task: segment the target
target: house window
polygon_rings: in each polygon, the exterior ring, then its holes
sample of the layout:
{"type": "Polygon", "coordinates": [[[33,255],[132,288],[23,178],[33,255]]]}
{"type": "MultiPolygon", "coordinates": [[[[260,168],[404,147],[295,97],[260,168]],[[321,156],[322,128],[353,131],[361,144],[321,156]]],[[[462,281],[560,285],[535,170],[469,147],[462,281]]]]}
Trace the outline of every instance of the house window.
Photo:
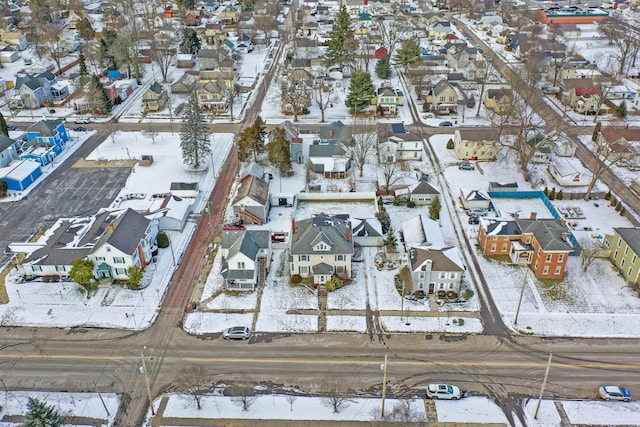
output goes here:
{"type": "Polygon", "coordinates": [[[308,274],[309,270],[309,267],[307,266],[300,266],[299,269],[299,274],[303,275],[304,274],[308,274]]]}
{"type": "Polygon", "coordinates": [[[107,259],[104,257],[95,257],[96,261],[104,261],[107,259]]]}
{"type": "Polygon", "coordinates": [[[299,255],[299,261],[309,261],[308,256],[309,255],[299,255]]]}
{"type": "Polygon", "coordinates": [[[32,265],[31,267],[32,271],[36,272],[37,271],[41,272],[42,271],[42,267],[40,266],[34,266],[32,265]]]}
{"type": "Polygon", "coordinates": [[[443,290],[445,285],[443,283],[439,283],[438,288],[439,290],[443,290]]]}
{"type": "Polygon", "coordinates": [[[113,257],[113,260],[114,264],[124,264],[125,262],[125,258],[123,257],[113,257]]]}
{"type": "Polygon", "coordinates": [[[325,248],[326,248],[324,244],[319,244],[318,246],[318,250],[325,250],[325,248]]]}
{"type": "Polygon", "coordinates": [[[454,288],[454,284],[450,283],[452,284],[449,284],[448,289],[451,290],[454,288]]]}
{"type": "Polygon", "coordinates": [[[456,278],[456,274],[455,272],[451,272],[450,275],[450,279],[454,279],[456,278]]]}
{"type": "Polygon", "coordinates": [[[495,252],[496,250],[496,244],[495,244],[491,245],[490,253],[491,252],[495,252]]]}
{"type": "Polygon", "coordinates": [[[551,254],[547,254],[546,258],[546,262],[550,262],[552,260],[552,256],[551,254]]]}
{"type": "Polygon", "coordinates": [[[618,239],[617,243],[617,247],[620,247],[621,245],[621,239],[618,239]]]}
{"type": "Polygon", "coordinates": [[[617,249],[614,253],[614,258],[615,260],[618,256],[618,252],[617,249]]]}
{"type": "Polygon", "coordinates": [[[345,255],[336,255],[335,258],[336,261],[345,261],[345,255]]]}
{"type": "Polygon", "coordinates": [[[424,272],[420,272],[419,277],[420,279],[424,279],[425,278],[425,274],[424,272]]]}
{"type": "Polygon", "coordinates": [[[559,254],[558,259],[559,263],[560,262],[564,261],[564,254],[559,254]]]}
{"type": "Polygon", "coordinates": [[[561,266],[557,266],[555,269],[555,275],[559,275],[561,272],[561,266]]]}
{"type": "Polygon", "coordinates": [[[446,278],[446,273],[444,272],[440,272],[439,274],[439,278],[444,279],[446,278]]]}
{"type": "Polygon", "coordinates": [[[631,276],[633,268],[632,266],[630,267],[629,267],[627,275],[630,276],[631,276]]]}
{"type": "Polygon", "coordinates": [[[546,265],[543,269],[543,275],[547,275],[549,271],[549,267],[547,266],[546,265]]]}
{"type": "Polygon", "coordinates": [[[243,262],[238,262],[237,265],[237,269],[241,270],[245,269],[245,263],[243,262]]]}
{"type": "Polygon", "coordinates": [[[621,261],[620,267],[622,267],[620,268],[624,267],[625,261],[624,257],[621,261]]]}
{"type": "Polygon", "coordinates": [[[496,236],[492,236],[492,237],[494,241],[499,239],[498,238],[497,236],[496,236]]]}
{"type": "Polygon", "coordinates": [[[633,263],[635,263],[637,259],[637,256],[634,254],[631,261],[633,263]]]}
{"type": "Polygon", "coordinates": [[[502,248],[502,252],[506,252],[507,250],[507,244],[505,244],[507,243],[503,244],[502,248]]]}
{"type": "Polygon", "coordinates": [[[629,247],[627,247],[629,246],[625,247],[624,252],[625,257],[628,253],[628,251],[629,247]]]}
{"type": "Polygon", "coordinates": [[[414,158],[417,158],[418,157],[418,153],[416,152],[414,152],[414,158]]]}
{"type": "Polygon", "coordinates": [[[336,266],[335,269],[336,269],[336,273],[340,274],[344,274],[346,271],[346,270],[345,266],[336,266]]]}
{"type": "Polygon", "coordinates": [[[120,276],[128,276],[127,269],[117,268],[115,268],[114,271],[115,275],[120,276]]]}

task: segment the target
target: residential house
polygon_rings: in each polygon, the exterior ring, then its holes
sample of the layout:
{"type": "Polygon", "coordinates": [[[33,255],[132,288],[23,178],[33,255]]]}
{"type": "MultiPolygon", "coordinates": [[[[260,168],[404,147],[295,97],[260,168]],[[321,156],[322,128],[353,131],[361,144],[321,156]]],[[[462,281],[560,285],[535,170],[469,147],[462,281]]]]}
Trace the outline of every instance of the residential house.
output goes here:
{"type": "Polygon", "coordinates": [[[199,68],[202,72],[202,70],[212,70],[216,69],[220,66],[223,59],[227,58],[229,52],[226,48],[222,47],[217,47],[215,48],[206,48],[200,49],[198,53],[197,58],[199,62],[199,68]]]}
{"type": "Polygon", "coordinates": [[[485,94],[485,98],[483,99],[483,103],[485,107],[491,110],[500,115],[510,112],[511,108],[513,104],[513,90],[509,88],[503,88],[491,89],[491,88],[486,90],[485,94]]]}
{"type": "Polygon", "coordinates": [[[82,42],[82,41],[78,34],[76,30],[71,30],[63,32],[60,38],[60,47],[64,52],[71,53],[76,52],[79,48],[82,42]]]}
{"type": "Polygon", "coordinates": [[[380,222],[377,218],[367,218],[363,219],[351,218],[352,226],[352,233],[354,245],[358,247],[382,247],[384,243],[384,239],[380,222]]]}
{"type": "Polygon", "coordinates": [[[9,137],[0,134],[0,168],[3,168],[9,165],[10,163],[18,158],[18,153],[19,145],[17,141],[9,137]]]}
{"type": "Polygon", "coordinates": [[[185,73],[175,82],[171,84],[171,93],[174,94],[191,94],[191,93],[195,87],[196,83],[196,76],[188,73],[185,73]]]}
{"type": "Polygon", "coordinates": [[[428,36],[430,41],[439,40],[444,40],[447,35],[453,31],[450,22],[446,21],[438,21],[431,26],[429,30],[429,34],[428,36]]]}
{"type": "Polygon", "coordinates": [[[402,222],[401,227],[402,234],[404,238],[404,244],[407,251],[413,247],[419,247],[437,249],[441,249],[446,247],[439,222],[431,219],[426,214],[419,214],[402,222]]]}
{"type": "Polygon", "coordinates": [[[180,53],[176,55],[176,66],[179,68],[192,68],[195,64],[194,56],[192,54],[184,53],[180,53]]]}
{"type": "Polygon", "coordinates": [[[445,115],[456,113],[458,105],[458,94],[451,84],[443,79],[437,82],[428,92],[425,105],[423,109],[426,111],[432,111],[438,114],[445,115]]]}
{"type": "Polygon", "coordinates": [[[0,63],[4,64],[16,62],[21,56],[19,52],[15,51],[1,51],[0,54],[0,63]]]}
{"type": "Polygon", "coordinates": [[[105,91],[107,95],[111,100],[114,105],[124,102],[135,90],[138,86],[136,79],[123,79],[121,80],[114,80],[103,84],[105,91]]]}
{"type": "Polygon", "coordinates": [[[204,12],[203,8],[198,10],[189,10],[185,11],[184,16],[184,22],[186,26],[200,26],[202,23],[202,19],[204,16],[204,12]]]}
{"type": "Polygon", "coordinates": [[[420,135],[410,132],[406,129],[403,123],[377,123],[376,129],[378,144],[378,157],[380,162],[387,163],[394,163],[398,161],[409,160],[422,160],[423,139],[420,135]]]}
{"type": "Polygon", "coordinates": [[[219,17],[219,21],[223,26],[234,25],[238,23],[238,12],[226,6],[225,10],[220,13],[219,17]]]}
{"type": "Polygon", "coordinates": [[[602,95],[600,88],[596,86],[592,80],[580,78],[574,79],[565,79],[561,81],[561,85],[562,89],[561,98],[562,103],[571,107],[577,112],[581,114],[595,114],[601,104],[600,100],[602,95]]]}
{"type": "Polygon", "coordinates": [[[25,51],[28,47],[28,42],[25,34],[20,31],[9,31],[0,33],[0,39],[2,42],[7,44],[17,51],[25,51]]]}
{"type": "Polygon", "coordinates": [[[404,106],[404,95],[402,90],[384,86],[375,89],[374,96],[371,100],[371,104],[376,106],[376,111],[379,116],[397,116],[397,106],[404,106]]]}
{"type": "Polygon", "coordinates": [[[409,260],[411,272],[411,292],[422,291],[429,294],[435,294],[441,298],[445,297],[452,298],[458,296],[465,267],[458,249],[454,247],[438,249],[415,247],[409,248],[409,260]]]}
{"type": "Polygon", "coordinates": [[[486,191],[482,190],[476,190],[460,189],[460,198],[461,204],[464,209],[489,209],[491,201],[490,197],[486,191]]]}
{"type": "Polygon", "coordinates": [[[291,276],[298,275],[304,279],[312,277],[313,283],[321,285],[330,280],[334,275],[344,280],[351,280],[351,263],[354,252],[354,242],[352,236],[351,222],[343,216],[319,214],[311,218],[297,221],[293,218],[292,225],[292,234],[289,259],[291,276]]]}
{"type": "Polygon", "coordinates": [[[531,157],[530,162],[533,164],[548,164],[551,160],[551,154],[552,148],[551,139],[538,130],[531,132],[527,135],[527,143],[534,151],[531,157]]]}
{"type": "MultiPolygon", "coordinates": [[[[464,80],[471,80],[484,79],[486,72],[486,61],[482,60],[457,60],[456,63],[457,70],[460,71],[464,80]]],[[[452,81],[448,74],[447,79],[448,81],[452,81]]]]}
{"type": "Polygon", "coordinates": [[[283,84],[282,93],[282,100],[281,109],[284,114],[289,115],[302,114],[305,110],[311,106],[313,97],[314,81],[314,77],[308,70],[300,68],[294,68],[289,71],[288,75],[283,84]]]}
{"type": "Polygon", "coordinates": [[[430,205],[435,198],[439,196],[440,192],[427,182],[421,179],[419,182],[409,186],[410,201],[414,203],[418,206],[423,206],[430,205]]]}
{"type": "Polygon", "coordinates": [[[575,250],[569,241],[569,233],[564,220],[550,219],[537,219],[533,213],[530,219],[481,218],[478,239],[481,251],[486,255],[508,255],[512,263],[517,264],[529,265],[536,277],[541,278],[559,279],[563,277],[569,254],[575,250]]]}
{"type": "Polygon", "coordinates": [[[229,101],[228,90],[225,81],[220,79],[220,80],[199,81],[196,85],[196,90],[199,108],[204,111],[211,111],[215,113],[225,113],[229,108],[229,101]]]}
{"type": "Polygon", "coordinates": [[[237,194],[232,203],[235,222],[241,222],[247,224],[253,224],[262,225],[268,221],[268,215],[270,208],[269,184],[260,178],[252,175],[247,175],[240,180],[240,185],[237,194]]]}
{"type": "Polygon", "coordinates": [[[351,167],[351,157],[344,147],[341,143],[314,143],[309,148],[309,161],[311,164],[313,172],[322,174],[327,178],[344,178],[351,167]]]}
{"type": "Polygon", "coordinates": [[[552,145],[552,149],[553,153],[557,156],[564,157],[574,157],[576,150],[576,143],[566,136],[566,135],[562,134],[555,138],[551,141],[552,145]]]}
{"type": "Polygon", "coordinates": [[[88,259],[94,263],[94,277],[100,280],[125,280],[129,279],[128,268],[135,266],[145,269],[152,259],[152,254],[159,228],[156,220],[150,220],[130,208],[125,211],[105,211],[92,218],[61,219],[46,242],[41,247],[27,256],[20,266],[25,276],[56,276],[61,277],[69,275],[74,259],[88,259]]]}
{"type": "Polygon", "coordinates": [[[610,254],[609,258],[620,271],[623,276],[629,283],[636,284],[640,284],[640,226],[633,228],[614,228],[612,235],[605,235],[604,242],[604,247],[610,250],[610,254]]]}
{"type": "Polygon", "coordinates": [[[65,127],[64,123],[57,120],[41,120],[28,128],[25,133],[27,141],[23,144],[22,151],[19,155],[19,159],[29,159],[37,161],[43,166],[50,164],[64,149],[69,140],[69,136],[65,127]]]}
{"type": "Polygon", "coordinates": [[[204,37],[207,44],[212,45],[217,45],[224,37],[224,33],[223,29],[222,24],[218,23],[212,23],[208,22],[205,24],[204,37]]]}
{"type": "Polygon", "coordinates": [[[162,85],[157,82],[153,82],[150,86],[145,92],[142,97],[142,104],[144,112],[155,112],[164,109],[165,104],[168,98],[166,91],[162,85]]]}
{"type": "Polygon", "coordinates": [[[614,126],[606,126],[601,131],[596,142],[597,146],[605,146],[607,151],[603,150],[602,155],[607,155],[607,160],[611,162],[619,162],[623,159],[629,160],[638,156],[638,151],[640,148],[640,130],[637,128],[633,128],[614,126]]]}
{"type": "Polygon", "coordinates": [[[222,239],[220,245],[222,260],[221,276],[223,277],[225,288],[229,290],[252,291],[258,286],[263,286],[268,271],[271,258],[271,239],[269,230],[225,230],[222,234],[222,239]]]}
{"type": "Polygon", "coordinates": [[[17,97],[9,101],[13,108],[29,108],[33,109],[38,108],[50,102],[51,102],[51,87],[56,81],[56,77],[50,71],[46,70],[38,74],[18,74],[15,82],[14,89],[17,97]]]}
{"type": "Polygon", "coordinates": [[[464,160],[495,160],[501,148],[500,137],[500,131],[496,129],[474,129],[470,130],[456,130],[453,140],[454,144],[454,151],[459,159],[464,160]]]}
{"type": "Polygon", "coordinates": [[[345,126],[342,121],[338,120],[326,125],[321,126],[319,130],[319,142],[326,144],[347,143],[351,140],[351,134],[347,131],[345,126]]]}
{"type": "Polygon", "coordinates": [[[289,143],[290,159],[292,163],[302,164],[304,160],[303,151],[303,141],[301,137],[299,137],[299,128],[295,126],[293,122],[287,120],[283,123],[282,127],[285,132],[285,137],[289,143]]]}
{"type": "Polygon", "coordinates": [[[592,174],[582,163],[579,159],[571,157],[554,157],[548,167],[549,172],[554,179],[562,186],[570,187],[577,186],[588,186],[592,179],[592,174]]]}
{"type": "Polygon", "coordinates": [[[51,95],[51,101],[57,104],[62,103],[69,95],[69,89],[68,85],[64,82],[56,82],[51,85],[50,93],[51,95]]]}

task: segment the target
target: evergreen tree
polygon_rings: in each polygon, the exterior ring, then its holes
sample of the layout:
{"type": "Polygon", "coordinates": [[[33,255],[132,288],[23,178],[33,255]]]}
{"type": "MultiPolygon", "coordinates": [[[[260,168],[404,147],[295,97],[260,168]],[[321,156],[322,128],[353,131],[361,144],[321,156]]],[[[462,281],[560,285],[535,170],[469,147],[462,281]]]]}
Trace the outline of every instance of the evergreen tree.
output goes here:
{"type": "Polygon", "coordinates": [[[273,138],[269,143],[267,148],[269,161],[272,164],[277,168],[281,176],[287,174],[291,171],[292,167],[289,148],[289,142],[287,141],[284,129],[280,128],[276,128],[273,132],[273,138]]]}
{"type": "Polygon", "coordinates": [[[549,199],[553,201],[554,199],[555,201],[556,195],[556,190],[554,186],[551,191],[551,192],[548,197],[549,197],[549,199]]]}
{"type": "Polygon", "coordinates": [[[0,134],[8,137],[9,136],[7,124],[4,117],[2,113],[0,111],[0,134]]]}
{"type": "Polygon", "coordinates": [[[352,73],[350,82],[349,91],[345,104],[354,114],[360,111],[370,104],[370,101],[374,93],[374,87],[369,72],[357,70],[352,73]]]}
{"type": "Polygon", "coordinates": [[[87,95],[87,100],[91,111],[95,114],[106,114],[111,112],[113,106],[111,100],[108,96],[98,76],[93,74],[89,86],[89,91],[87,95]]]}
{"type": "Polygon", "coordinates": [[[251,126],[242,129],[236,140],[238,159],[239,162],[244,162],[248,160],[252,152],[251,147],[251,126]]]}
{"type": "Polygon", "coordinates": [[[253,154],[255,162],[257,161],[257,157],[261,154],[265,152],[266,148],[264,142],[266,135],[266,126],[262,118],[258,116],[249,128],[247,136],[249,141],[249,149],[253,154]]]}
{"type": "Polygon", "coordinates": [[[185,28],[183,34],[183,40],[180,46],[180,51],[187,54],[196,55],[199,51],[201,47],[201,42],[195,30],[191,28],[185,28]]]}
{"type": "Polygon", "coordinates": [[[429,207],[429,217],[433,220],[438,220],[440,217],[441,206],[441,202],[439,196],[436,195],[432,201],[429,207]]]}
{"type": "Polygon", "coordinates": [[[176,3],[180,9],[187,10],[191,10],[195,9],[196,4],[196,0],[177,0],[176,3]]]}
{"type": "Polygon", "coordinates": [[[412,39],[408,39],[403,45],[396,54],[394,58],[394,66],[406,68],[405,67],[416,62],[420,59],[421,53],[420,46],[412,39]]]}
{"type": "Polygon", "coordinates": [[[397,244],[397,239],[394,233],[394,231],[391,225],[387,231],[384,242],[385,246],[390,246],[395,247],[397,244]]]}
{"type": "Polygon", "coordinates": [[[79,63],[79,72],[80,76],[84,76],[88,75],[88,69],[86,63],[86,59],[82,51],[80,51],[78,59],[79,63]]]}
{"type": "Polygon", "coordinates": [[[611,198],[611,191],[608,191],[604,197],[605,200],[610,200],[611,198]]]}
{"type": "Polygon", "coordinates": [[[343,69],[344,66],[353,63],[353,53],[352,48],[354,31],[351,27],[351,19],[347,11],[345,4],[343,3],[335,17],[334,21],[333,28],[330,34],[330,39],[327,44],[327,50],[325,54],[326,62],[326,66],[336,65],[343,69]]]}
{"type": "Polygon", "coordinates": [[[7,196],[8,194],[8,185],[6,181],[2,179],[0,179],[0,198],[3,198],[7,196]]]}
{"type": "Polygon", "coordinates": [[[199,108],[196,94],[194,92],[189,99],[184,112],[180,136],[182,154],[184,163],[195,169],[201,169],[203,158],[212,152],[208,127],[204,125],[205,120],[199,108]]]}
{"type": "Polygon", "coordinates": [[[90,283],[94,277],[94,264],[91,260],[85,259],[77,259],[72,262],[72,267],[69,273],[69,276],[73,281],[82,285],[85,285],[90,283]]]}
{"type": "Polygon", "coordinates": [[[454,149],[454,142],[452,138],[450,138],[447,142],[446,148],[449,149],[454,149]]]}
{"type": "Polygon", "coordinates": [[[29,397],[27,405],[27,413],[24,415],[26,420],[24,424],[25,427],[58,427],[62,426],[62,420],[59,414],[54,407],[38,400],[38,399],[29,397]]]}
{"type": "Polygon", "coordinates": [[[594,129],[592,136],[592,141],[595,142],[597,141],[598,136],[601,131],[601,128],[602,126],[600,121],[598,121],[595,126],[594,129]]]}
{"type": "Polygon", "coordinates": [[[619,105],[615,109],[616,114],[620,117],[622,118],[626,117],[627,113],[627,109],[625,100],[622,100],[619,105]]]}
{"type": "Polygon", "coordinates": [[[557,194],[556,199],[559,200],[563,200],[563,193],[561,188],[557,194]]]}
{"type": "Polygon", "coordinates": [[[375,72],[378,78],[385,80],[391,78],[391,65],[389,59],[386,55],[378,60],[375,68],[375,72]]]}

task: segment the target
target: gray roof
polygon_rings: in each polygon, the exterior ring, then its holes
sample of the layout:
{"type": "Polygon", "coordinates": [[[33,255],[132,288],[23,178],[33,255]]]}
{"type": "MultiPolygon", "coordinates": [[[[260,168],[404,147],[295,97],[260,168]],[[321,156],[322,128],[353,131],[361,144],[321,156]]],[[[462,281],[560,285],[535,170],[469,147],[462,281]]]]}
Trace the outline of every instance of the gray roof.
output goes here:
{"type": "Polygon", "coordinates": [[[499,142],[501,134],[499,129],[461,129],[455,131],[460,133],[461,139],[463,141],[472,141],[479,142],[483,141],[494,142],[499,142]]]}
{"type": "Polygon", "coordinates": [[[266,206],[268,200],[269,190],[269,184],[263,180],[253,175],[248,175],[241,179],[241,184],[237,194],[233,202],[235,204],[243,199],[243,198],[248,197],[262,206],[266,206]]]}
{"type": "Polygon", "coordinates": [[[342,145],[333,143],[334,144],[312,144],[309,148],[309,158],[330,157],[346,157],[346,152],[342,145]]]}
{"type": "Polygon", "coordinates": [[[523,233],[528,233],[532,234],[542,249],[546,251],[572,251],[573,247],[569,242],[563,239],[563,234],[568,233],[567,228],[562,225],[562,220],[554,219],[515,219],[523,233]]]}
{"type": "Polygon", "coordinates": [[[354,227],[352,233],[354,237],[372,237],[381,236],[381,233],[374,227],[369,223],[367,219],[362,219],[360,223],[354,227]]]}
{"type": "Polygon", "coordinates": [[[15,144],[16,140],[15,140],[4,135],[0,135],[0,152],[4,151],[5,150],[15,144]]]}
{"type": "Polygon", "coordinates": [[[416,186],[411,189],[411,193],[412,195],[416,194],[440,194],[440,192],[428,183],[424,181],[419,181],[416,186]]]}
{"type": "Polygon", "coordinates": [[[451,247],[440,249],[425,249],[412,247],[410,250],[410,259],[412,271],[418,271],[423,264],[428,260],[432,260],[432,271],[447,272],[456,271],[454,272],[464,271],[463,267],[459,265],[446,255],[445,252],[452,248],[451,247]]]}
{"type": "Polygon", "coordinates": [[[329,274],[333,274],[333,267],[325,263],[320,263],[313,266],[312,267],[312,273],[315,274],[323,274],[327,275],[329,274]]]}
{"type": "Polygon", "coordinates": [[[486,236],[510,236],[521,235],[522,232],[518,224],[514,219],[494,218],[481,218],[480,221],[482,226],[486,232],[486,236]]]}
{"type": "Polygon", "coordinates": [[[144,238],[148,227],[151,221],[142,215],[130,208],[117,218],[108,226],[106,231],[95,244],[96,248],[101,246],[102,244],[107,243],[127,254],[133,254],[141,240],[144,238]],[[109,226],[114,226],[112,232],[109,226]]]}
{"type": "Polygon", "coordinates": [[[16,78],[15,89],[17,92],[21,87],[21,86],[25,85],[31,89],[35,90],[43,86],[44,81],[47,80],[51,82],[56,80],[56,76],[48,70],[44,72],[36,75],[28,74],[19,76],[16,78]]]}
{"type": "Polygon", "coordinates": [[[27,129],[27,132],[37,132],[41,136],[54,136],[58,133],[57,129],[61,124],[61,122],[57,120],[41,120],[34,124],[27,129]]]}
{"type": "Polygon", "coordinates": [[[620,237],[631,249],[635,254],[640,255],[640,227],[633,228],[614,228],[614,230],[620,237]]]}
{"type": "Polygon", "coordinates": [[[260,250],[269,248],[270,232],[269,230],[224,230],[223,233],[221,243],[221,247],[229,250],[227,259],[239,253],[240,253],[255,261],[260,250]]]}
{"type": "Polygon", "coordinates": [[[354,251],[353,241],[350,237],[351,233],[351,226],[350,221],[326,214],[318,214],[315,217],[295,222],[295,231],[292,237],[290,254],[294,255],[297,254],[325,254],[329,255],[342,254],[348,254],[352,255],[354,251]],[[313,246],[323,240],[329,246],[329,250],[323,251],[314,251],[313,246]]]}
{"type": "Polygon", "coordinates": [[[490,199],[489,195],[483,190],[461,190],[462,193],[465,200],[470,201],[489,201],[490,199]]]}
{"type": "Polygon", "coordinates": [[[319,139],[327,141],[342,141],[349,138],[349,136],[345,130],[345,126],[342,122],[338,120],[327,125],[321,127],[319,131],[319,139]]]}

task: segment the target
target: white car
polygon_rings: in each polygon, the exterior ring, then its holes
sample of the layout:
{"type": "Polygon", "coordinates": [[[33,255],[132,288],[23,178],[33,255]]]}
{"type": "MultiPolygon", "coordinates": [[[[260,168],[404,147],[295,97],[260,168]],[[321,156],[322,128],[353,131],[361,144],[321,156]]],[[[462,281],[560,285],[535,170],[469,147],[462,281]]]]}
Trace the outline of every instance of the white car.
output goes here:
{"type": "Polygon", "coordinates": [[[445,384],[429,384],[427,388],[427,396],[432,399],[458,400],[462,397],[462,393],[459,387],[453,385],[445,384]]]}
{"type": "Polygon", "coordinates": [[[240,326],[236,326],[223,330],[223,337],[225,340],[232,339],[240,339],[244,340],[249,339],[251,335],[251,330],[247,327],[240,326]]]}
{"type": "Polygon", "coordinates": [[[624,401],[628,402],[632,396],[631,392],[625,387],[610,385],[599,387],[599,393],[600,397],[604,400],[611,400],[624,401]]]}

